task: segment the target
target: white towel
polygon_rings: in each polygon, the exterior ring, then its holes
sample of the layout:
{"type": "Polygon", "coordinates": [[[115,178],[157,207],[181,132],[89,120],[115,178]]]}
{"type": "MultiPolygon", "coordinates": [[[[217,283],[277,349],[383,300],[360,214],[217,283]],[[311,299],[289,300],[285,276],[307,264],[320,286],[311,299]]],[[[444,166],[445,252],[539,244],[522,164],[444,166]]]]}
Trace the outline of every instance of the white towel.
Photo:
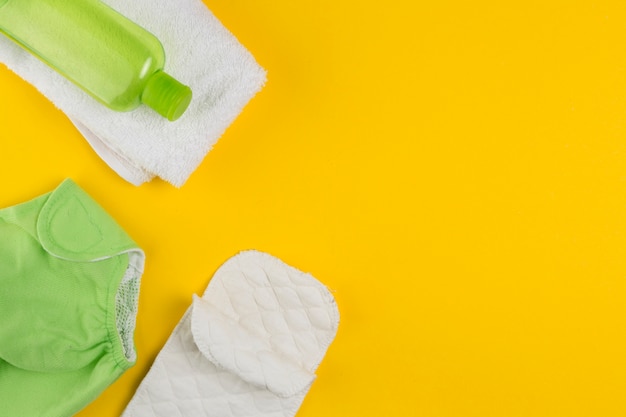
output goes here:
{"type": "Polygon", "coordinates": [[[264,85],[266,74],[253,57],[207,8],[201,0],[104,0],[103,2],[154,34],[164,46],[166,57],[165,71],[184,84],[190,86],[193,92],[193,101],[180,119],[170,122],[145,105],[134,111],[122,113],[108,109],[42,62],[0,34],[0,61],[36,88],[66,114],[104,161],[126,180],[136,185],[146,182],[157,176],[178,187],[183,185],[226,129],[236,118],[248,102],[264,85]]]}
{"type": "Polygon", "coordinates": [[[320,281],[268,254],[255,251],[245,251],[231,258],[217,270],[202,297],[196,297],[159,354],[121,417],[294,417],[315,378],[315,372],[336,334],[339,321],[339,313],[333,296],[320,281]]]}

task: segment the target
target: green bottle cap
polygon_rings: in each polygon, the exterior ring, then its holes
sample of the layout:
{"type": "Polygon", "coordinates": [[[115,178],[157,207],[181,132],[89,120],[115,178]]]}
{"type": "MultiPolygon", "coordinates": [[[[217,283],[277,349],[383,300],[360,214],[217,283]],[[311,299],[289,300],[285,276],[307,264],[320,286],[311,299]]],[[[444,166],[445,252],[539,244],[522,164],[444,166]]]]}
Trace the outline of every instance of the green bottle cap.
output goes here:
{"type": "Polygon", "coordinates": [[[152,108],[164,117],[171,121],[178,119],[184,113],[191,101],[192,96],[192,92],[189,87],[184,85],[163,71],[156,71],[148,80],[141,98],[142,102],[152,108]]]}

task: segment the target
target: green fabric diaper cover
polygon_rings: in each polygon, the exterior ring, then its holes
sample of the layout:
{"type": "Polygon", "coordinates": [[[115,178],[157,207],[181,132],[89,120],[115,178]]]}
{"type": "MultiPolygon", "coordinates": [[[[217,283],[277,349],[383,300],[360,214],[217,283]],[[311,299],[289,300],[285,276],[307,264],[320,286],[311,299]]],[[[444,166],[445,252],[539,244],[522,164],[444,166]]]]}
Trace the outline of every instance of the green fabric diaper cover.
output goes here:
{"type": "Polygon", "coordinates": [[[52,192],[25,203],[0,210],[0,415],[12,417],[59,417],[72,416],[92,401],[134,363],[136,358],[133,339],[140,281],[144,263],[144,253],[105,211],[72,181],[67,179],[52,192]]]}

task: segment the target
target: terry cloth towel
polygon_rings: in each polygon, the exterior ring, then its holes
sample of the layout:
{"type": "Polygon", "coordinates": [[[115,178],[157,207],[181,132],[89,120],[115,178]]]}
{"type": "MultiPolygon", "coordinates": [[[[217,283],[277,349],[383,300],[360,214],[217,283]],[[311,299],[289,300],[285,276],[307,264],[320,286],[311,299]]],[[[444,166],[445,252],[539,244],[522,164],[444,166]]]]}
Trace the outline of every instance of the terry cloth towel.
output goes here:
{"type": "Polygon", "coordinates": [[[298,270],[267,254],[255,251],[247,251],[234,256],[218,269],[202,297],[194,296],[192,304],[174,330],[121,417],[233,417],[237,416],[274,417],[290,417],[295,415],[315,377],[314,373],[335,336],[339,320],[339,313],[333,297],[324,285],[313,277],[298,270]]]}
{"type": "Polygon", "coordinates": [[[200,0],[102,0],[108,5],[155,35],[163,45],[166,57],[165,71],[193,90],[193,99],[187,111],[176,122],[170,122],[145,105],[134,111],[121,113],[109,109],[4,36],[0,36],[0,61],[36,88],[66,114],[104,161],[123,178],[137,186],[157,176],[178,187],[183,185],[219,138],[248,102],[264,85],[266,74],[253,57],[219,21],[200,0]]]}

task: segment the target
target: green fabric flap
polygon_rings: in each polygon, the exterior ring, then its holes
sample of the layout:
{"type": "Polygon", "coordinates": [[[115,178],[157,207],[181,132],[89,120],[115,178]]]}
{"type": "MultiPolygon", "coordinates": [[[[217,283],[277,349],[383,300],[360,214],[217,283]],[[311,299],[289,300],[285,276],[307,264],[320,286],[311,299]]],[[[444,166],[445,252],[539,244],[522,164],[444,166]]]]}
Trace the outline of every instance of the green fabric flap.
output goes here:
{"type": "Polygon", "coordinates": [[[138,249],[138,246],[110,216],[87,194],[69,178],[63,182],[51,193],[41,209],[37,221],[36,229],[40,242],[44,249],[54,256],[71,261],[94,261],[110,257],[125,252],[138,249]]]}

